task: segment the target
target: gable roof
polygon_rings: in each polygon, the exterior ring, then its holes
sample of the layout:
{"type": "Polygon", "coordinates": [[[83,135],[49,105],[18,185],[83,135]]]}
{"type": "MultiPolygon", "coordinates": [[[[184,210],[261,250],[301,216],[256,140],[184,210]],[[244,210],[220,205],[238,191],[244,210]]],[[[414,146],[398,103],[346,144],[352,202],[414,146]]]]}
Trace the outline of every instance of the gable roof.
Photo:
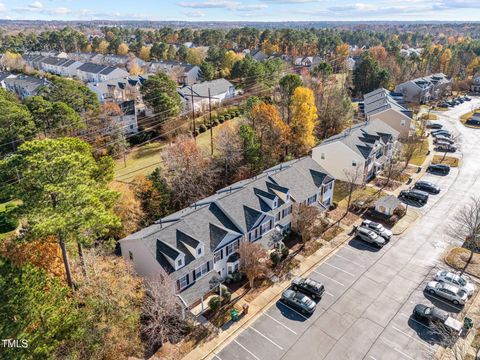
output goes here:
{"type": "Polygon", "coordinates": [[[409,110],[404,106],[405,102],[402,94],[398,93],[391,92],[383,88],[380,88],[364,95],[364,113],[367,118],[374,114],[378,113],[387,109],[393,109],[411,118],[413,116],[413,112],[409,110]]]}
{"type": "Polygon", "coordinates": [[[295,201],[303,201],[317,192],[320,186],[334,180],[311,157],[305,157],[300,159],[291,161],[269,169],[255,178],[244,180],[225,188],[187,208],[165,217],[153,225],[128,236],[120,241],[132,239],[140,239],[166,271],[171,274],[177,279],[205,262],[205,256],[211,256],[213,252],[240,238],[244,234],[248,233],[256,223],[266,217],[274,217],[269,213],[272,209],[268,202],[276,200],[279,205],[284,204],[278,193],[289,193],[295,201]],[[185,254],[185,266],[177,271],[170,266],[167,258],[173,259],[180,253],[185,254]],[[193,247],[200,242],[204,244],[204,254],[199,259],[191,255],[188,246],[193,247]],[[177,249],[175,253],[171,248],[177,249]]]}
{"type": "Polygon", "coordinates": [[[366,159],[367,159],[377,143],[381,143],[385,144],[393,138],[398,138],[399,132],[383,122],[375,118],[374,120],[368,121],[355,125],[339,134],[333,136],[323,141],[317,148],[334,142],[341,142],[352,150],[366,159]]]}
{"type": "Polygon", "coordinates": [[[208,97],[208,89],[210,89],[210,95],[213,97],[219,95],[224,94],[229,91],[230,88],[234,85],[227,80],[222,78],[211,81],[204,82],[196,84],[190,85],[185,86],[180,89],[179,92],[182,96],[187,97],[191,96],[191,90],[193,90],[194,96],[203,97],[208,97]]]}

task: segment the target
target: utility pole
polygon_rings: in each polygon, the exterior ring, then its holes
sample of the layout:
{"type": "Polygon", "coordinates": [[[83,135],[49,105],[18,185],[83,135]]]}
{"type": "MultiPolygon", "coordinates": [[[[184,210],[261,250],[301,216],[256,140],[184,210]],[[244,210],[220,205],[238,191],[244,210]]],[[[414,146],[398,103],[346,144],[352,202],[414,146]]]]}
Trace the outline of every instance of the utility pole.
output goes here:
{"type": "Polygon", "coordinates": [[[190,88],[191,92],[192,116],[192,125],[193,127],[192,134],[194,138],[195,143],[196,141],[196,137],[195,133],[196,129],[195,109],[194,105],[193,90],[192,85],[190,88]]]}
{"type": "Polygon", "coordinates": [[[210,88],[208,88],[208,96],[209,102],[208,100],[209,108],[209,113],[210,131],[210,136],[211,150],[211,154],[213,157],[213,126],[211,112],[211,99],[210,88]]]}

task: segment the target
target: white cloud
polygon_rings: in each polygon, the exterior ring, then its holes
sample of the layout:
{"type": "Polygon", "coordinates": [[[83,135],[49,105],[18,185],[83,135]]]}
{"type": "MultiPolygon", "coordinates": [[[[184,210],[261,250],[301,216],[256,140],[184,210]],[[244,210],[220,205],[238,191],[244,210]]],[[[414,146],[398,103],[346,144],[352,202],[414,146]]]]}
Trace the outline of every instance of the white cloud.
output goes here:
{"type": "Polygon", "coordinates": [[[28,5],[29,8],[36,9],[42,9],[44,7],[42,3],[40,1],[36,1],[28,5]]]}
{"type": "Polygon", "coordinates": [[[0,12],[4,12],[8,10],[7,9],[6,6],[2,3],[0,3],[0,12]]]}
{"type": "Polygon", "coordinates": [[[207,14],[206,13],[202,11],[186,11],[181,13],[185,15],[185,16],[194,18],[203,17],[207,14]]]}
{"type": "Polygon", "coordinates": [[[72,10],[64,7],[57,7],[59,8],[48,9],[48,13],[59,15],[63,15],[68,14],[72,12],[72,10]]]}
{"type": "Polygon", "coordinates": [[[240,3],[236,1],[224,1],[206,0],[208,1],[196,2],[181,2],[177,4],[177,5],[181,7],[192,8],[204,9],[223,8],[233,8],[240,5],[240,3]]]}

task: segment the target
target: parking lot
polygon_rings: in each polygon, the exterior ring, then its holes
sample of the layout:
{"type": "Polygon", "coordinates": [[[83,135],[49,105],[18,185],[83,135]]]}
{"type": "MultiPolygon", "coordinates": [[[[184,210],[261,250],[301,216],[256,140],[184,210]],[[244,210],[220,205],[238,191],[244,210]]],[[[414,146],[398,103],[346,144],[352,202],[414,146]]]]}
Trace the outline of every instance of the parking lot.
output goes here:
{"type": "MultiPolygon", "coordinates": [[[[438,347],[434,331],[426,325],[410,317],[414,306],[419,303],[432,304],[454,313],[460,311],[449,303],[423,293],[425,285],[436,271],[446,267],[440,261],[444,251],[454,243],[446,234],[448,217],[480,189],[480,163],[476,154],[480,153],[480,132],[473,132],[459,123],[453,110],[446,113],[441,121],[460,133],[463,155],[463,166],[459,169],[453,169],[448,176],[426,175],[425,179],[440,185],[442,189],[440,194],[431,196],[427,205],[420,209],[423,216],[402,236],[394,236],[390,242],[380,250],[355,239],[351,240],[312,271],[310,277],[325,284],[326,292],[317,305],[316,311],[308,318],[279,302],[269,307],[253,322],[211,357],[221,360],[245,359],[262,360],[285,359],[389,359],[431,359],[438,347]]],[[[457,108],[457,113],[466,110],[457,108]]]]}

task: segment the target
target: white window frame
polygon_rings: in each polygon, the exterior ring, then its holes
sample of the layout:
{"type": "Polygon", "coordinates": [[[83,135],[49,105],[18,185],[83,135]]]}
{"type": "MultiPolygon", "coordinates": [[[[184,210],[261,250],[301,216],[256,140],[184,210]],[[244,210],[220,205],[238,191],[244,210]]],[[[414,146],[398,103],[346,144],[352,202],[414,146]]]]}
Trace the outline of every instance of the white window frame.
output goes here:
{"type": "Polygon", "coordinates": [[[199,279],[200,278],[208,272],[208,267],[207,263],[202,264],[202,265],[195,269],[195,279],[199,279]]]}
{"type": "Polygon", "coordinates": [[[179,283],[179,289],[181,290],[188,286],[189,284],[187,277],[189,275],[186,275],[182,277],[183,278],[178,279],[179,283]],[[184,283],[183,287],[182,284],[182,283],[184,283]]]}

